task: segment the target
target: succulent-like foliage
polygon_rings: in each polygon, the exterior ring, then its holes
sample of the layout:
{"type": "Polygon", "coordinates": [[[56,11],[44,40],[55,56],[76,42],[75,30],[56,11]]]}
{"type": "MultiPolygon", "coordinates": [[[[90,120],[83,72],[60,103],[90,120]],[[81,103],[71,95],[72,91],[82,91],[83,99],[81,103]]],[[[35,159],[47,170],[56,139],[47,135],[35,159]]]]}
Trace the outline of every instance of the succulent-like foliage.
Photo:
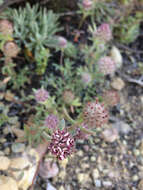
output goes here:
{"type": "MultiPolygon", "coordinates": [[[[19,45],[24,44],[25,48],[26,48],[33,54],[36,61],[42,63],[41,59],[39,59],[39,54],[44,53],[42,52],[46,53],[46,55],[44,54],[46,61],[47,62],[49,55],[47,48],[52,47],[54,47],[58,44],[57,39],[55,36],[56,32],[60,31],[62,29],[59,27],[58,20],[58,16],[51,11],[48,11],[45,9],[40,8],[38,4],[32,7],[27,3],[25,8],[19,8],[18,10],[14,10],[12,9],[9,13],[9,17],[13,20],[14,26],[14,36],[18,43],[19,45]]],[[[46,68],[45,65],[41,65],[45,68],[44,69],[40,74],[44,73],[46,68]]]]}
{"type": "Polygon", "coordinates": [[[71,155],[71,154],[74,150],[75,143],[73,137],[72,138],[69,132],[68,132],[64,129],[62,130],[58,130],[54,131],[49,148],[52,154],[54,154],[59,160],[63,160],[64,159],[68,156],[71,155]]]}
{"type": "Polygon", "coordinates": [[[116,65],[114,61],[108,56],[104,56],[106,57],[103,57],[98,61],[99,71],[105,75],[112,74],[114,73],[116,69],[116,65]]]}
{"type": "Polygon", "coordinates": [[[104,105],[99,103],[97,99],[95,100],[97,101],[87,103],[84,108],[83,113],[84,120],[85,124],[89,125],[87,126],[93,128],[102,126],[104,124],[108,122],[108,113],[106,109],[105,110],[104,105]]]}

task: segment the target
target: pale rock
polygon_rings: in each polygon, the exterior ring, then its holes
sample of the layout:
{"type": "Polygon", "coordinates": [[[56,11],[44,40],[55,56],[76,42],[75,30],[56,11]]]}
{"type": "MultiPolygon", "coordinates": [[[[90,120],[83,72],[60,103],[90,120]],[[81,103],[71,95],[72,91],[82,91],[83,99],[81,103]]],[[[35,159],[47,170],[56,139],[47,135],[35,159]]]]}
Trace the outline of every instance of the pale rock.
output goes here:
{"type": "Polygon", "coordinates": [[[10,164],[10,159],[5,156],[0,156],[0,170],[7,170],[10,164]]]}
{"type": "Polygon", "coordinates": [[[48,182],[47,185],[47,186],[46,190],[57,190],[55,187],[48,182]]]}
{"type": "Polygon", "coordinates": [[[98,169],[94,169],[92,173],[92,176],[94,181],[99,178],[99,173],[98,169]]]}
{"type": "Polygon", "coordinates": [[[60,190],[64,190],[66,189],[62,186],[58,189],[60,190]]]}
{"type": "Polygon", "coordinates": [[[125,84],[123,80],[121,78],[117,77],[116,78],[115,77],[111,83],[111,87],[115,89],[116,90],[120,91],[124,88],[125,84]]]}
{"type": "Polygon", "coordinates": [[[22,143],[13,143],[11,149],[12,147],[12,151],[15,153],[19,153],[24,151],[25,149],[25,145],[22,143]]]}
{"type": "Polygon", "coordinates": [[[116,128],[118,132],[126,135],[130,132],[132,131],[132,129],[129,124],[126,123],[122,121],[117,121],[119,122],[114,123],[112,126],[116,128]]]}
{"type": "Polygon", "coordinates": [[[141,179],[138,185],[138,190],[143,190],[143,179],[141,179]]]}
{"type": "Polygon", "coordinates": [[[0,178],[0,190],[18,190],[18,187],[16,182],[13,178],[6,176],[1,175],[0,178]]]}
{"type": "Polygon", "coordinates": [[[114,46],[113,46],[110,53],[111,57],[114,61],[116,64],[116,66],[117,68],[121,68],[123,61],[122,55],[121,54],[118,48],[114,46]]]}
{"type": "Polygon", "coordinates": [[[111,187],[112,186],[112,182],[110,181],[103,181],[103,186],[107,187],[111,187]]]}
{"type": "Polygon", "coordinates": [[[87,174],[83,173],[78,173],[77,176],[78,182],[84,184],[89,180],[89,174],[85,173],[87,174]]]}
{"type": "Polygon", "coordinates": [[[66,175],[66,171],[64,170],[62,170],[59,174],[58,176],[63,180],[65,179],[66,175]]]}
{"type": "Polygon", "coordinates": [[[33,149],[29,149],[23,153],[20,157],[11,159],[11,161],[9,169],[9,175],[13,176],[16,180],[17,182],[18,188],[22,190],[27,190],[32,183],[34,177],[36,172],[39,160],[39,154],[33,149]]]}
{"type": "Polygon", "coordinates": [[[39,169],[39,174],[42,178],[46,179],[55,177],[59,173],[59,169],[56,163],[51,160],[46,159],[47,160],[43,160],[45,161],[41,162],[39,169]]]}
{"type": "Polygon", "coordinates": [[[59,161],[60,166],[65,169],[68,163],[68,158],[64,158],[66,159],[59,161]]]}
{"type": "Polygon", "coordinates": [[[110,127],[112,128],[106,129],[102,132],[102,137],[103,137],[105,141],[112,143],[113,142],[119,138],[118,132],[116,128],[110,127]]]}

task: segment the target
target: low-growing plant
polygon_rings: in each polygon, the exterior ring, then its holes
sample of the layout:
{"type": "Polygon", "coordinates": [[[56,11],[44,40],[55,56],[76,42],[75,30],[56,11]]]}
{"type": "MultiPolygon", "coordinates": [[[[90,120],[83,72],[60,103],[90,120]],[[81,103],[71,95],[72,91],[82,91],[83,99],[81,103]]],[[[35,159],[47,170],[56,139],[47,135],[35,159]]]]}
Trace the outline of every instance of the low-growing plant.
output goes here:
{"type": "Polygon", "coordinates": [[[60,17],[51,11],[47,11],[46,9],[42,8],[40,8],[38,4],[31,7],[30,4],[27,3],[25,8],[21,8],[13,10],[14,9],[9,9],[8,16],[8,18],[12,20],[13,21],[14,29],[14,37],[19,46],[23,46],[23,44],[26,51],[25,52],[30,62],[33,58],[37,63],[37,73],[42,75],[45,71],[50,53],[50,48],[56,47],[57,43],[58,45],[56,34],[57,32],[61,31],[61,27],[59,27],[58,18],[60,17]]]}

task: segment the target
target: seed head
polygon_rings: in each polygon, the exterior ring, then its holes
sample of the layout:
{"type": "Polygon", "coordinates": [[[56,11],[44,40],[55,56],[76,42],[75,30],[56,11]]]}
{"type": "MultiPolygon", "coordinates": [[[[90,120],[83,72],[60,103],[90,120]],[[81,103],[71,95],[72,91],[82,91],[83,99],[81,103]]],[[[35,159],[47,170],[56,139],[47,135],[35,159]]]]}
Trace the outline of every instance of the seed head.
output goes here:
{"type": "Polygon", "coordinates": [[[68,156],[71,155],[71,154],[74,150],[75,144],[74,140],[69,133],[70,132],[68,132],[64,129],[62,130],[57,130],[53,133],[51,141],[49,148],[52,154],[54,154],[59,160],[63,160],[64,159],[68,156]]]}
{"type": "Polygon", "coordinates": [[[98,61],[99,71],[105,75],[112,74],[114,73],[116,69],[116,65],[114,61],[108,56],[106,56],[102,58],[98,61]]]}
{"type": "Polygon", "coordinates": [[[112,38],[112,32],[109,25],[110,24],[104,23],[100,25],[97,29],[97,30],[93,35],[98,38],[102,41],[107,42],[111,40],[112,38]]]}
{"type": "Polygon", "coordinates": [[[120,100],[120,98],[118,92],[114,90],[108,90],[103,93],[103,97],[104,103],[108,106],[114,106],[118,104],[120,100]]]}
{"type": "Polygon", "coordinates": [[[46,126],[50,129],[56,129],[59,123],[59,121],[56,115],[51,114],[51,116],[50,114],[47,118],[46,116],[45,122],[45,126],[46,126]]]}
{"type": "Polygon", "coordinates": [[[0,21],[0,31],[2,34],[7,36],[8,35],[12,35],[13,33],[13,24],[9,21],[5,19],[1,20],[0,21]]]}
{"type": "Polygon", "coordinates": [[[92,8],[93,2],[90,0],[83,0],[82,3],[83,8],[86,10],[90,10],[92,8]]]}
{"type": "Polygon", "coordinates": [[[37,102],[44,102],[49,98],[49,94],[48,91],[44,90],[46,89],[40,88],[42,89],[38,89],[35,93],[35,98],[37,102]]]}
{"type": "Polygon", "coordinates": [[[83,72],[81,75],[81,79],[84,84],[87,85],[91,82],[92,79],[90,74],[87,72],[83,72]]]}
{"type": "Polygon", "coordinates": [[[3,52],[6,58],[7,57],[12,58],[17,56],[19,52],[19,49],[16,43],[12,42],[8,42],[4,45],[3,52]]]}
{"type": "Polygon", "coordinates": [[[60,48],[66,48],[67,46],[67,40],[63,37],[59,36],[61,37],[58,37],[58,43],[60,48]]]}
{"type": "Polygon", "coordinates": [[[104,105],[99,103],[97,98],[96,101],[87,103],[85,106],[84,111],[83,109],[84,124],[85,122],[88,126],[89,127],[93,128],[95,127],[99,127],[108,122],[108,113],[106,109],[105,110],[104,105]]]}
{"type": "Polygon", "coordinates": [[[63,94],[63,99],[66,104],[70,104],[74,99],[75,97],[73,93],[71,93],[73,92],[69,90],[65,90],[63,94]]]}

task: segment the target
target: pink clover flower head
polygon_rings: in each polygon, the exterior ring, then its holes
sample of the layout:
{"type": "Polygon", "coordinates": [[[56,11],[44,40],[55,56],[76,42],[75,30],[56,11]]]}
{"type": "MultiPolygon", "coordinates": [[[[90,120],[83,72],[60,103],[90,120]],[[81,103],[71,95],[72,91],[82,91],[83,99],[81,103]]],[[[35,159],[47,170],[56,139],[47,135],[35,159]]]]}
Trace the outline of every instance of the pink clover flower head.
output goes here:
{"type": "Polygon", "coordinates": [[[86,10],[90,10],[92,7],[93,2],[90,0],[83,0],[82,3],[83,8],[86,10]]]}
{"type": "Polygon", "coordinates": [[[95,127],[99,127],[108,122],[108,113],[106,109],[105,110],[104,105],[99,103],[97,98],[94,102],[88,102],[85,106],[83,110],[83,114],[84,122],[85,123],[89,126],[88,127],[94,128],[95,127]]]}
{"type": "Polygon", "coordinates": [[[74,150],[75,144],[74,138],[72,137],[71,136],[69,132],[68,132],[64,129],[62,130],[58,130],[54,131],[53,135],[52,136],[51,142],[49,146],[50,152],[56,156],[59,160],[63,160],[64,159],[68,156],[71,155],[74,150]]]}
{"type": "MultiPolygon", "coordinates": [[[[77,128],[76,134],[75,138],[78,139],[88,139],[89,138],[89,134],[87,134],[84,132],[79,128],[77,128]]],[[[88,125],[84,123],[81,124],[82,128],[88,129],[88,125]]]]}
{"type": "Polygon", "coordinates": [[[112,38],[112,32],[109,25],[110,24],[104,23],[102,24],[98,27],[96,33],[95,31],[94,36],[99,38],[101,40],[105,42],[107,42],[111,40],[112,38]]]}
{"type": "Polygon", "coordinates": [[[56,129],[59,123],[59,120],[56,115],[51,114],[51,116],[50,114],[47,118],[46,116],[45,122],[45,126],[46,126],[50,129],[56,129]]]}
{"type": "Polygon", "coordinates": [[[81,75],[81,79],[84,84],[88,85],[91,81],[92,80],[91,75],[87,72],[83,72],[81,75]]]}
{"type": "Polygon", "coordinates": [[[75,96],[71,90],[65,90],[63,93],[63,99],[66,104],[69,104],[74,100],[75,96]]]}
{"type": "Polygon", "coordinates": [[[64,37],[60,36],[59,38],[58,36],[58,43],[60,48],[66,48],[67,46],[67,41],[64,37]]]}
{"type": "Polygon", "coordinates": [[[116,69],[116,65],[114,61],[108,56],[106,56],[102,58],[98,61],[99,71],[105,75],[112,74],[114,73],[116,69]]]}
{"type": "Polygon", "coordinates": [[[104,103],[108,106],[114,106],[118,104],[120,100],[120,98],[118,92],[114,90],[108,90],[103,93],[103,97],[104,103]]]}
{"type": "Polygon", "coordinates": [[[37,102],[45,102],[49,97],[49,92],[42,88],[38,89],[35,93],[35,98],[37,102]]]}
{"type": "Polygon", "coordinates": [[[1,19],[3,20],[0,20],[0,32],[4,35],[12,35],[13,33],[13,24],[9,21],[5,19],[1,19]]]}

